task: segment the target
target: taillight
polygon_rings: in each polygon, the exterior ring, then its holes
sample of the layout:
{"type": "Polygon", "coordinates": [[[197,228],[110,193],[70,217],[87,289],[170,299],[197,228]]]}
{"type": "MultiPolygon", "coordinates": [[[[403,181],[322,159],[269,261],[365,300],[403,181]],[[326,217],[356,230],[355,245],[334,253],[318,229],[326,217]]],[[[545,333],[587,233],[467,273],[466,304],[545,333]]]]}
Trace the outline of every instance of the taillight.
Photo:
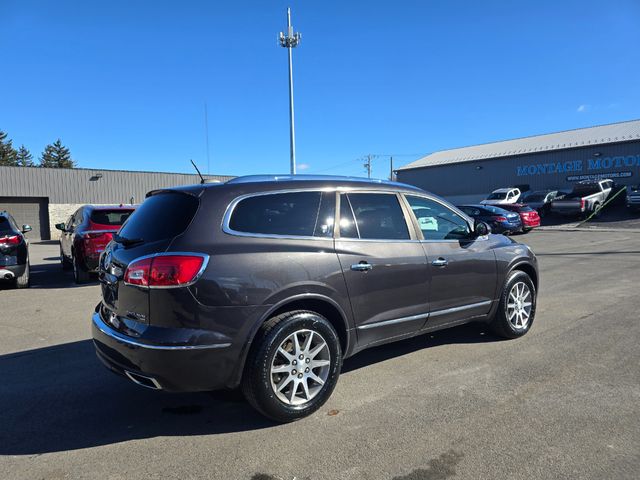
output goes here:
{"type": "Polygon", "coordinates": [[[21,242],[20,236],[16,235],[11,235],[13,236],[7,236],[0,238],[0,244],[11,245],[17,245],[21,242]]]}
{"type": "Polygon", "coordinates": [[[82,238],[84,249],[84,254],[91,256],[98,256],[104,249],[108,243],[112,240],[113,236],[113,232],[89,232],[82,234],[82,238]]]}
{"type": "Polygon", "coordinates": [[[507,218],[503,216],[496,216],[492,217],[494,221],[501,222],[506,222],[507,220],[507,218]]]}
{"type": "Polygon", "coordinates": [[[124,282],[128,284],[146,287],[177,287],[187,285],[194,281],[201,270],[205,261],[205,257],[197,255],[160,255],[155,257],[146,258],[132,262],[127,268],[124,275],[124,282]]]}
{"type": "Polygon", "coordinates": [[[580,206],[581,210],[584,210],[586,206],[586,202],[584,198],[580,199],[580,206]]]}

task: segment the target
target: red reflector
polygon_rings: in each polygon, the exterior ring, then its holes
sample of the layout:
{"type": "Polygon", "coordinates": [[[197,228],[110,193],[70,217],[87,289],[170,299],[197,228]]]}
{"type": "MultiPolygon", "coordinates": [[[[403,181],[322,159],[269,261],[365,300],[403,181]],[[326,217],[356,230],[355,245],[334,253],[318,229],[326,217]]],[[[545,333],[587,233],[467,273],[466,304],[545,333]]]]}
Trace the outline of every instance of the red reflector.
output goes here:
{"type": "Polygon", "coordinates": [[[201,269],[205,258],[200,256],[182,255],[163,255],[134,262],[128,266],[124,276],[124,282],[134,285],[153,287],[172,286],[179,286],[188,284],[194,280],[201,269]]]}
{"type": "Polygon", "coordinates": [[[16,245],[20,243],[20,238],[17,234],[12,236],[7,236],[0,238],[0,244],[16,245]]]}

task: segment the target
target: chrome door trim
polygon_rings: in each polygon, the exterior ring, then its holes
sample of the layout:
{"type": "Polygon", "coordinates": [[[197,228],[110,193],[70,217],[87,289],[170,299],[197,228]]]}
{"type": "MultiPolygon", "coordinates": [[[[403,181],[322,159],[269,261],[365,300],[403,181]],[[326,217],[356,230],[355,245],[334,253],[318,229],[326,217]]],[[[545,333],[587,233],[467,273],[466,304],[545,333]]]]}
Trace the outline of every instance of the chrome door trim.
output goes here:
{"type": "Polygon", "coordinates": [[[357,329],[362,330],[395,324],[411,321],[419,320],[428,318],[430,316],[429,312],[424,314],[421,314],[389,320],[374,323],[358,326],[357,329]]]}
{"type": "Polygon", "coordinates": [[[439,316],[471,309],[484,306],[489,306],[492,302],[492,300],[489,300],[481,302],[445,309],[435,311],[430,313],[430,317],[435,317],[439,316]]]}

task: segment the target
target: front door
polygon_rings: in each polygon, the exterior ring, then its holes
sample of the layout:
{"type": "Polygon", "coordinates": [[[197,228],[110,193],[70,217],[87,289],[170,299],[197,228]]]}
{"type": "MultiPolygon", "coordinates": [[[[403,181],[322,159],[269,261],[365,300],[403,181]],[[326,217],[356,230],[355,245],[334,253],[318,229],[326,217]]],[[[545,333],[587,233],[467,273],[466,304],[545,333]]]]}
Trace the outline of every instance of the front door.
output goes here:
{"type": "Polygon", "coordinates": [[[428,328],[454,323],[488,313],[496,293],[496,261],[489,237],[474,237],[466,219],[444,204],[428,197],[405,195],[424,238],[421,242],[429,264],[431,280],[429,292],[430,314],[426,326],[428,328]]]}
{"type": "Polygon", "coordinates": [[[395,193],[350,193],[340,195],[339,235],[335,243],[350,298],[356,326],[359,344],[364,346],[385,339],[404,336],[417,331],[422,327],[428,314],[429,267],[420,242],[412,236],[398,197],[395,193]]]}

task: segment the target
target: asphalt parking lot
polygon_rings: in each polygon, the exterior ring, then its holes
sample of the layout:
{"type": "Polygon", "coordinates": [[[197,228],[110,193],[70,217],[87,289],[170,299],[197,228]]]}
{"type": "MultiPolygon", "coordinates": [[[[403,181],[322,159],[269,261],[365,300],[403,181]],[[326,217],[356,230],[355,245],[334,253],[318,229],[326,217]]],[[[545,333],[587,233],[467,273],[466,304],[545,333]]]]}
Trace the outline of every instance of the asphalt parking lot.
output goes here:
{"type": "Polygon", "coordinates": [[[57,263],[58,246],[53,244],[32,245],[32,288],[28,290],[0,290],[0,470],[6,479],[144,478],[297,479],[381,479],[388,480],[497,479],[637,478],[640,468],[640,328],[638,305],[640,232],[571,232],[546,230],[515,237],[536,250],[542,271],[537,318],[528,336],[507,342],[490,335],[482,325],[469,325],[365,351],[346,361],[341,379],[331,399],[317,414],[293,424],[276,425],[260,417],[236,393],[194,394],[166,394],[142,389],[108,372],[96,360],[89,337],[90,313],[100,297],[98,284],[76,287],[57,263]]]}

